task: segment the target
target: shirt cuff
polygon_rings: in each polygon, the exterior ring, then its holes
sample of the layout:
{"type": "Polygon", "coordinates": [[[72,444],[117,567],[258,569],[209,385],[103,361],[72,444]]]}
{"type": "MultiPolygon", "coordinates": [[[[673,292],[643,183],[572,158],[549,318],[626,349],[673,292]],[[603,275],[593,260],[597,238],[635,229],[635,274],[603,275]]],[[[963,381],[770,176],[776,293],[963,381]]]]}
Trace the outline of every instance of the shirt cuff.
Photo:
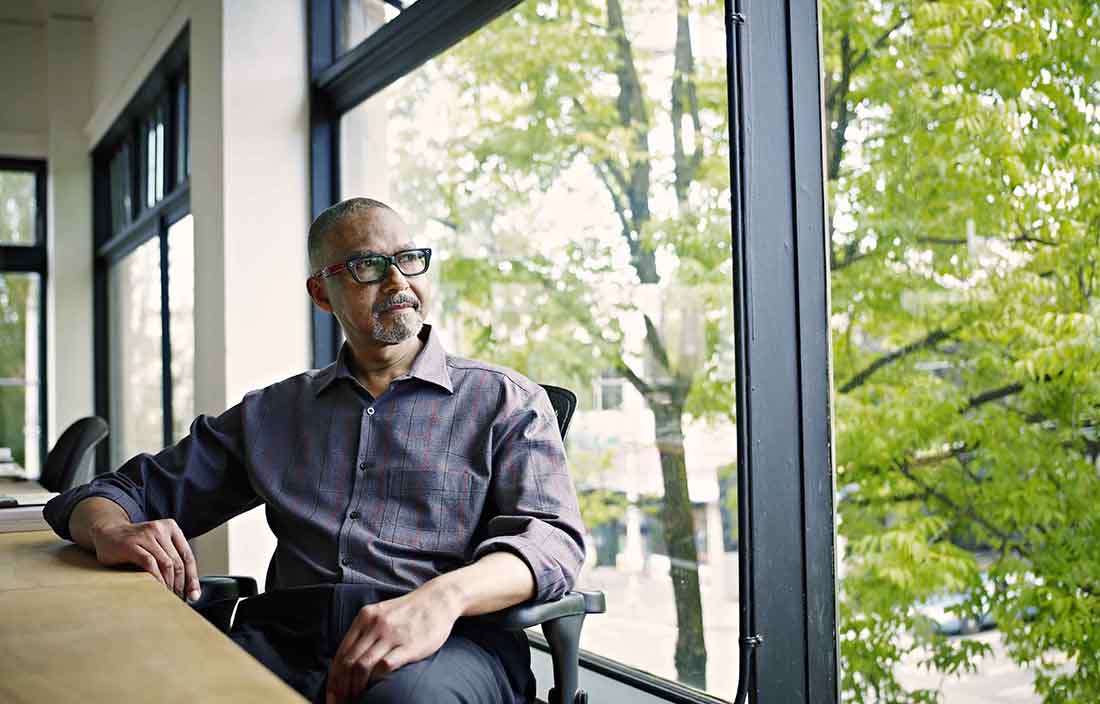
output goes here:
{"type": "MultiPolygon", "coordinates": [[[[492,552],[505,551],[514,554],[526,563],[535,581],[536,594],[531,601],[542,603],[556,600],[563,596],[572,586],[573,579],[569,576],[559,561],[550,556],[550,552],[542,548],[526,535],[503,535],[485,540],[475,549],[473,557],[475,561],[492,552]]],[[[548,531],[557,532],[556,530],[547,526],[548,531]]],[[[553,541],[549,533],[544,537],[553,541]]]]}
{"type": "Polygon", "coordinates": [[[77,504],[87,498],[100,497],[113,501],[125,511],[132,523],[142,522],[146,520],[145,512],[130,495],[118,488],[108,485],[97,485],[93,482],[72,489],[53,498],[44,506],[43,515],[45,519],[58,536],[66,540],[74,541],[68,529],[71,515],[77,504]]]}

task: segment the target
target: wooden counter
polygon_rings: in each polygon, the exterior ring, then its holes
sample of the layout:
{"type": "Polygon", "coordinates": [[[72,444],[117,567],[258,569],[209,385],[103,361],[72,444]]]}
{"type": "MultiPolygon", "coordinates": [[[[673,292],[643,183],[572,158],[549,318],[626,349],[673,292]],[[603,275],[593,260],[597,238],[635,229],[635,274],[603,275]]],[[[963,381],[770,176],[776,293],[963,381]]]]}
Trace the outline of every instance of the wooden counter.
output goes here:
{"type": "Polygon", "coordinates": [[[90,553],[57,537],[49,531],[0,534],[0,701],[11,704],[129,702],[226,702],[301,703],[305,700],[146,573],[101,567],[90,553]]]}

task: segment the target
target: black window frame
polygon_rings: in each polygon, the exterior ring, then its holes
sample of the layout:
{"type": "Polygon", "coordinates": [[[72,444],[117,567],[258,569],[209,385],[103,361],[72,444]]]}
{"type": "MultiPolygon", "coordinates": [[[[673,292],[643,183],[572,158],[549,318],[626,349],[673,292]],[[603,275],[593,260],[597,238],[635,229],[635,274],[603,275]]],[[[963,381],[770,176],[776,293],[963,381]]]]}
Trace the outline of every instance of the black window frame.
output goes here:
{"type": "Polygon", "coordinates": [[[38,293],[39,297],[38,365],[39,373],[39,467],[43,467],[48,451],[48,373],[47,362],[48,316],[47,189],[48,165],[46,160],[14,157],[0,157],[0,171],[33,173],[35,180],[35,221],[34,225],[35,241],[29,244],[0,243],[0,273],[30,273],[39,275],[38,293]]]}
{"type": "MultiPolygon", "coordinates": [[[[189,144],[189,27],[185,27],[92,151],[94,277],[93,284],[95,407],[97,415],[111,420],[110,356],[112,352],[109,327],[109,277],[111,269],[137,248],[151,239],[159,240],[160,293],[161,297],[163,446],[174,444],[172,396],[168,253],[168,232],[171,226],[190,213],[189,144]],[[147,202],[148,184],[146,127],[158,119],[158,113],[164,117],[163,156],[163,196],[152,205],[147,202]],[[130,207],[117,230],[114,226],[111,162],[123,145],[128,146],[130,207]]],[[[97,474],[112,470],[109,445],[104,442],[97,451],[97,474]]]]}
{"type": "MultiPolygon", "coordinates": [[[[738,521],[742,548],[739,568],[741,644],[737,700],[816,704],[839,701],[833,456],[822,93],[820,9],[817,0],[725,0],[731,167],[733,197],[734,303],[737,359],[738,521]]],[[[340,54],[341,0],[309,0],[309,29],[311,214],[315,216],[340,198],[339,121],[343,114],[518,4],[520,0],[420,0],[354,47],[340,54]]],[[[590,653],[581,653],[582,681],[586,670],[671,702],[717,702],[721,700],[590,653]]],[[[333,317],[313,308],[313,365],[322,366],[335,359],[341,337],[333,317]]],[[[532,646],[546,651],[545,643],[534,637],[532,646]]]]}

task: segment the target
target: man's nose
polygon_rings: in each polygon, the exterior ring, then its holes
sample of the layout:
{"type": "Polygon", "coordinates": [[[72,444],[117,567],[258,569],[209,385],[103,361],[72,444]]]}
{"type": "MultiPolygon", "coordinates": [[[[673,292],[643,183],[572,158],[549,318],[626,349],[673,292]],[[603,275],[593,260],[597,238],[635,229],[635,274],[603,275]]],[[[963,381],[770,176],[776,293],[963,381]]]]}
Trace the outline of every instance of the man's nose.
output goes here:
{"type": "Polygon", "coordinates": [[[387,267],[385,276],[382,281],[382,287],[384,291],[395,291],[410,288],[406,277],[400,270],[396,264],[392,263],[387,267]]]}

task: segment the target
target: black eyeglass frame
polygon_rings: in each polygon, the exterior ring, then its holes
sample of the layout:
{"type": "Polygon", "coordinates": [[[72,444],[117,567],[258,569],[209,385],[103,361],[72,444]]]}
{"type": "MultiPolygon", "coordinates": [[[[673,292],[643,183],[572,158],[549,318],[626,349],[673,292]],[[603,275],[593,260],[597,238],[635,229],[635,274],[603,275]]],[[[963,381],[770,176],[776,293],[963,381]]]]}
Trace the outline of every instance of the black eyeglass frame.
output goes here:
{"type": "Polygon", "coordinates": [[[413,248],[397,251],[393,255],[377,254],[360,254],[349,257],[346,261],[330,265],[319,270],[311,275],[311,278],[328,278],[346,270],[357,283],[364,285],[380,282],[385,278],[391,265],[407,277],[419,276],[427,272],[430,267],[431,256],[432,252],[431,248],[413,248]],[[378,278],[362,281],[356,273],[354,265],[360,261],[371,258],[384,260],[387,264],[378,278]],[[424,255],[424,269],[414,273],[407,273],[398,263],[398,257],[410,253],[419,253],[424,255]]]}

